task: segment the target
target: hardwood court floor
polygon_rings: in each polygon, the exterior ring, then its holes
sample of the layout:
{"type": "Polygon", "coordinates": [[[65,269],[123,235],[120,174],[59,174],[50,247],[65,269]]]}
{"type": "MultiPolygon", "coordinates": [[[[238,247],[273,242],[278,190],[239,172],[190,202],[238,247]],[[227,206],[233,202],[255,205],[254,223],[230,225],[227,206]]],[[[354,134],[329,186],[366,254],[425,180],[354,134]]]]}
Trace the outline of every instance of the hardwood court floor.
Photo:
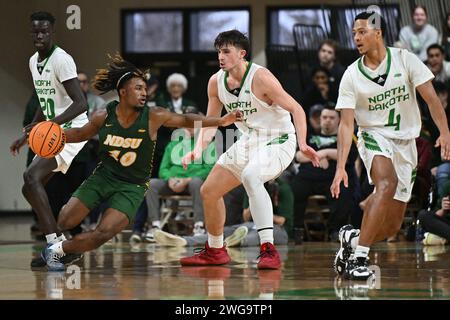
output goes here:
{"type": "Polygon", "coordinates": [[[179,267],[178,258],[192,253],[192,248],[165,248],[152,244],[129,245],[127,241],[120,241],[113,245],[106,245],[85,255],[84,259],[61,273],[48,272],[44,269],[30,270],[29,264],[32,257],[39,253],[44,243],[28,241],[6,242],[3,223],[0,241],[0,299],[172,299],[200,300],[207,299],[359,299],[450,299],[450,249],[445,246],[425,247],[420,244],[404,242],[390,244],[382,243],[373,248],[371,255],[371,263],[380,267],[376,283],[354,282],[336,279],[331,266],[337,243],[308,243],[298,246],[291,245],[278,247],[284,263],[282,270],[268,270],[258,271],[254,262],[258,254],[258,248],[229,249],[233,261],[230,265],[219,267],[179,267]]]}

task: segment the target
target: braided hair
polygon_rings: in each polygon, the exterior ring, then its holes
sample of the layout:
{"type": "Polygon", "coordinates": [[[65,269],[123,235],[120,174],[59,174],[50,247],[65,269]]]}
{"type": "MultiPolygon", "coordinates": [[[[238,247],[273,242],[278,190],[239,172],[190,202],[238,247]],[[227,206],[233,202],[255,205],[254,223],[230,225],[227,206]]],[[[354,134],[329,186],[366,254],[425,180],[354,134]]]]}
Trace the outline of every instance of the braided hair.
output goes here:
{"type": "Polygon", "coordinates": [[[118,94],[120,89],[124,86],[127,81],[133,78],[140,78],[146,82],[149,78],[150,74],[148,70],[141,70],[129,62],[124,60],[119,54],[115,54],[114,56],[108,55],[110,61],[107,65],[107,69],[98,69],[93,82],[93,87],[101,92],[102,95],[112,90],[117,90],[118,94]]]}

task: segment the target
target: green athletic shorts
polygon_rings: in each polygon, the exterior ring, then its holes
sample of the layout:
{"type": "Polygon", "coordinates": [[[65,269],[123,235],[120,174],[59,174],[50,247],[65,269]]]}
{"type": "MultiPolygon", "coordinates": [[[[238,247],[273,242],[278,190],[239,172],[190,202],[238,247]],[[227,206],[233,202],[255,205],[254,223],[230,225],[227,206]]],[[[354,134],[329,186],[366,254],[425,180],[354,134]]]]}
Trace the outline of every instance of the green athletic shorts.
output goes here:
{"type": "Polygon", "coordinates": [[[109,208],[115,209],[125,214],[130,221],[135,217],[136,213],[144,198],[148,186],[135,184],[123,181],[113,176],[110,172],[103,168],[97,168],[91,176],[87,178],[73,194],[72,196],[77,198],[88,208],[92,210],[100,204],[106,201],[109,208]]]}

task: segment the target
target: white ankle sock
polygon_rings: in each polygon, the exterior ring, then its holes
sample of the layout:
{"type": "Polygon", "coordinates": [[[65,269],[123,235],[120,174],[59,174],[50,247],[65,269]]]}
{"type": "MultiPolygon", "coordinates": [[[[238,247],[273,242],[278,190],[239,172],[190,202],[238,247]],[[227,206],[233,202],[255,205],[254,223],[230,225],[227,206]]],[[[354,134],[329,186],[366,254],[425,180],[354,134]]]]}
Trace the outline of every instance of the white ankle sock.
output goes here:
{"type": "Polygon", "coordinates": [[[64,253],[62,245],[64,243],[61,241],[59,242],[58,242],[54,244],[49,248],[53,250],[58,254],[61,255],[65,255],[65,253],[64,253]]]}
{"type": "Polygon", "coordinates": [[[222,248],[224,244],[223,243],[223,234],[222,234],[218,236],[210,235],[212,234],[208,233],[208,243],[209,247],[214,248],[222,248]]]}
{"type": "Polygon", "coordinates": [[[265,242],[270,242],[272,245],[274,241],[273,234],[273,230],[271,227],[270,229],[266,229],[259,231],[258,232],[260,239],[260,244],[267,243],[265,242]]]}
{"type": "Polygon", "coordinates": [[[53,234],[48,234],[45,236],[47,241],[47,244],[56,244],[54,243],[58,242],[58,235],[57,237],[56,233],[51,233],[53,234]]]}
{"type": "Polygon", "coordinates": [[[368,256],[370,249],[370,247],[366,247],[359,245],[358,245],[355,250],[354,258],[362,257],[366,258],[368,256]]]}

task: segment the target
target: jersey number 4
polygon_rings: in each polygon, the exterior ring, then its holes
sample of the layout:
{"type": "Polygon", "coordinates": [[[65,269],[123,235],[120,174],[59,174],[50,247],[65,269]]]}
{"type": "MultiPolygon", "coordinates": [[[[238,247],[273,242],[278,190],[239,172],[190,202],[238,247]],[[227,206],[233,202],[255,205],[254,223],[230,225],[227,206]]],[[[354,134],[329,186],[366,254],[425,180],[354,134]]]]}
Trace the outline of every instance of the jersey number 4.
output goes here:
{"type": "Polygon", "coordinates": [[[399,114],[395,115],[395,109],[391,109],[389,113],[388,123],[384,125],[386,126],[384,127],[394,127],[394,130],[397,131],[400,129],[400,125],[401,115],[399,114]]]}

